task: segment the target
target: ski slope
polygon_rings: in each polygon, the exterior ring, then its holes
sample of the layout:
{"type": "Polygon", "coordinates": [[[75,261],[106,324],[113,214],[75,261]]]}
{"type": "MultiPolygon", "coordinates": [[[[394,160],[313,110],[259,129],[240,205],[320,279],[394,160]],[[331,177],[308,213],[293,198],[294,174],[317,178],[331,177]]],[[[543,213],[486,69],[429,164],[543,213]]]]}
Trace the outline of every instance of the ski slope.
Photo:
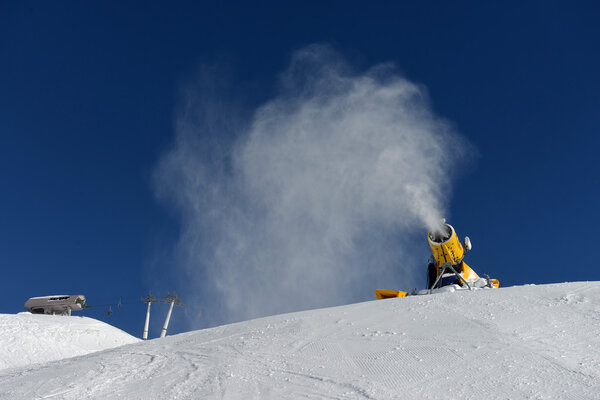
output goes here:
{"type": "Polygon", "coordinates": [[[270,317],[128,345],[87,355],[44,364],[0,371],[0,399],[281,399],[600,399],[600,281],[466,291],[376,301],[270,317]]]}
{"type": "Polygon", "coordinates": [[[16,315],[0,314],[0,369],[28,366],[32,364],[41,363],[82,355],[140,341],[132,336],[110,325],[90,318],[43,315],[33,315],[29,313],[21,313],[16,315]]]}

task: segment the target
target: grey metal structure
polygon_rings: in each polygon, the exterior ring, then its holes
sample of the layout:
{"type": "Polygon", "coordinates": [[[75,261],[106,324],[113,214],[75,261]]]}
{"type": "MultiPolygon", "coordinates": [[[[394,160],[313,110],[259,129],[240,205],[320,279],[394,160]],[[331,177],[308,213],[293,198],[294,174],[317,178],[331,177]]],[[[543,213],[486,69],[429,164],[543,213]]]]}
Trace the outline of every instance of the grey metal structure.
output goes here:
{"type": "Polygon", "coordinates": [[[146,296],[142,297],[142,301],[146,303],[147,303],[147,311],[144,328],[142,339],[147,341],[148,335],[149,326],[150,312],[151,304],[159,301],[153,296],[149,293],[148,296],[146,296]]]}
{"type": "Polygon", "coordinates": [[[86,307],[86,300],[84,295],[54,295],[52,296],[34,297],[29,299],[24,305],[31,313],[36,314],[67,315],[71,315],[71,311],[79,311],[86,307]]]}
{"type": "Polygon", "coordinates": [[[168,296],[162,298],[163,302],[171,304],[170,305],[163,327],[160,336],[162,338],[166,336],[166,334],[168,327],[171,315],[173,308],[174,304],[180,307],[184,307],[180,300],[176,292],[173,292],[173,294],[168,294],[168,296]]]}

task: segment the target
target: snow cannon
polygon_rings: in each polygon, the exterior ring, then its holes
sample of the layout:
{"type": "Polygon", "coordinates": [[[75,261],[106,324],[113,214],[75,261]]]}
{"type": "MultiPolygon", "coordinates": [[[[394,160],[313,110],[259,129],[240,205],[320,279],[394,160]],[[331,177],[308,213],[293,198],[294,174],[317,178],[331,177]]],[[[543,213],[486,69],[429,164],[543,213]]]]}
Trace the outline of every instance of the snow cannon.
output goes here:
{"type": "MultiPolygon", "coordinates": [[[[453,227],[442,220],[438,229],[430,231],[427,235],[433,258],[429,261],[427,272],[427,289],[418,292],[414,291],[413,294],[428,294],[440,291],[453,291],[457,289],[468,289],[488,287],[493,288],[499,288],[499,281],[488,277],[482,278],[464,262],[464,256],[472,247],[468,237],[461,243],[453,227]]],[[[382,299],[407,296],[409,292],[391,290],[375,289],[377,299],[382,299]]]]}
{"type": "Polygon", "coordinates": [[[472,248],[469,237],[465,237],[464,244],[464,248],[461,243],[453,227],[443,220],[439,228],[428,232],[428,241],[432,252],[433,260],[428,263],[428,288],[431,289],[435,287],[445,286],[456,283],[460,284],[470,279],[478,279],[479,277],[463,260],[465,253],[472,248]]]}
{"type": "Polygon", "coordinates": [[[451,285],[465,286],[470,289],[473,284],[476,287],[480,287],[485,280],[485,286],[498,288],[499,281],[488,277],[484,280],[472,269],[463,260],[465,255],[472,247],[469,237],[465,237],[464,241],[462,245],[454,228],[442,220],[439,228],[428,232],[428,241],[432,252],[433,260],[428,263],[428,289],[430,290],[451,285]]]}

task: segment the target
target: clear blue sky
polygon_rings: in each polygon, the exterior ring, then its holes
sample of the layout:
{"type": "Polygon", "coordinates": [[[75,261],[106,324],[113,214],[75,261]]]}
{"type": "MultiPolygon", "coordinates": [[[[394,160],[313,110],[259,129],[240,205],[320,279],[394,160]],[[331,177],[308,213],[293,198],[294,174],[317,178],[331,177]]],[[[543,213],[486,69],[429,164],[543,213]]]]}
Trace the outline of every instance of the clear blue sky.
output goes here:
{"type": "MultiPolygon", "coordinates": [[[[87,313],[139,336],[143,323],[144,305],[127,303],[123,311],[108,318],[105,304],[137,299],[149,290],[160,296],[177,289],[177,280],[171,272],[171,253],[179,232],[178,218],[155,199],[151,176],[160,156],[173,141],[175,115],[182,87],[193,78],[202,62],[229,66],[232,85],[247,89],[248,107],[259,105],[273,93],[276,75],[285,68],[293,51],[314,42],[331,44],[360,69],[392,60],[406,77],[427,87],[435,113],[449,120],[477,149],[478,157],[455,183],[449,219],[461,236],[468,234],[475,245],[469,263],[499,278],[503,285],[600,279],[600,270],[595,267],[596,229],[600,225],[597,153],[600,143],[600,7],[594,2],[283,2],[157,3],[111,2],[3,2],[0,6],[0,251],[3,299],[0,313],[20,312],[29,296],[57,293],[83,293],[97,306],[87,313]]],[[[167,307],[158,305],[152,335],[156,335],[167,307]]],[[[175,312],[172,332],[184,330],[183,313],[175,312]]],[[[425,262],[428,250],[425,242],[421,250],[425,262]]]]}

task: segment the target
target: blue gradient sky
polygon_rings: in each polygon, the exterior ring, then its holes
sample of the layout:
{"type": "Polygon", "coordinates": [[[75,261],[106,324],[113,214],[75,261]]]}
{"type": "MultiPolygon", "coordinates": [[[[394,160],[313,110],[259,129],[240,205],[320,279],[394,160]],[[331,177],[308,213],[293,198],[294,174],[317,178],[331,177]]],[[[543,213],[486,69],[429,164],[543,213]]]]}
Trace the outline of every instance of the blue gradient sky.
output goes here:
{"type": "MultiPolygon", "coordinates": [[[[139,336],[143,326],[144,306],[136,300],[149,290],[160,296],[177,289],[173,252],[179,229],[177,215],[156,200],[151,177],[157,162],[173,141],[175,116],[182,92],[203,63],[223,65],[235,93],[243,93],[242,103],[250,110],[272,97],[277,79],[294,51],[314,42],[331,44],[359,69],[392,60],[407,78],[427,87],[435,113],[451,121],[479,152],[455,183],[448,219],[462,236],[469,234],[474,245],[469,264],[500,279],[502,285],[600,279],[593,257],[597,244],[599,177],[596,156],[600,143],[600,45],[599,6],[592,2],[501,2],[394,2],[265,2],[248,6],[246,1],[209,4],[190,2],[145,4],[122,2],[3,2],[0,7],[0,265],[3,271],[1,313],[19,312],[28,297],[56,293],[84,293],[94,307],[87,313],[139,336]],[[108,318],[106,304],[114,303],[123,296],[124,309],[108,318]]],[[[167,306],[157,305],[150,336],[157,336],[167,306]]],[[[184,313],[175,312],[171,332],[185,330],[184,313]]],[[[429,255],[424,231],[422,248],[424,264],[429,255]]],[[[374,297],[371,292],[357,294],[356,302],[374,297]]]]}

